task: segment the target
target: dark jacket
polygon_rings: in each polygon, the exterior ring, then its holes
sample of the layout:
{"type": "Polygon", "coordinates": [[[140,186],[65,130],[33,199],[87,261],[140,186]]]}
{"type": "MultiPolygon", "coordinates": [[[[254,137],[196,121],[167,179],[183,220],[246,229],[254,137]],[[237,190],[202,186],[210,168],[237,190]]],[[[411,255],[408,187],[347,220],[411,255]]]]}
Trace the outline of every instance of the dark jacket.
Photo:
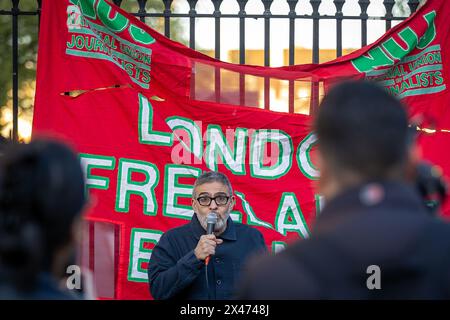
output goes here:
{"type": "Polygon", "coordinates": [[[310,239],[297,242],[275,256],[262,258],[250,263],[248,272],[244,274],[244,283],[239,290],[238,298],[245,299],[431,299],[450,298],[450,226],[429,214],[414,190],[406,185],[391,182],[365,185],[345,192],[328,203],[318,218],[310,239]],[[380,275],[378,285],[381,289],[374,288],[376,274],[380,275]],[[375,271],[371,266],[379,267],[379,272],[375,271]]]}
{"type": "Polygon", "coordinates": [[[206,233],[200,224],[195,214],[190,223],[170,230],[163,234],[152,252],[148,269],[150,292],[155,299],[221,299],[230,299],[235,291],[235,284],[240,274],[241,267],[250,255],[267,251],[262,234],[258,230],[239,223],[234,223],[229,217],[227,221],[227,228],[218,238],[223,239],[223,243],[216,247],[216,254],[211,259],[207,268],[208,274],[209,293],[208,295],[204,261],[198,260],[194,254],[194,250],[201,236],[206,233]]]}
{"type": "Polygon", "coordinates": [[[31,289],[26,291],[22,290],[23,291],[18,290],[13,284],[7,281],[0,281],[0,300],[79,300],[83,298],[73,291],[71,291],[61,288],[58,284],[57,280],[48,272],[41,272],[37,277],[35,286],[31,289]]]}

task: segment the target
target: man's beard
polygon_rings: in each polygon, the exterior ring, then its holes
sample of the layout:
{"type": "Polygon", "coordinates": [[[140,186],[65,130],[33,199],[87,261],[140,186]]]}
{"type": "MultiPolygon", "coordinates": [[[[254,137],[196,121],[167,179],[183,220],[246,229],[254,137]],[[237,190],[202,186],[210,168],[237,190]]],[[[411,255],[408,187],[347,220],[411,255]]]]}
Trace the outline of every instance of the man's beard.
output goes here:
{"type": "MultiPolygon", "coordinates": [[[[217,221],[215,225],[214,232],[224,231],[226,226],[227,220],[229,216],[230,210],[226,213],[226,216],[224,220],[218,213],[215,213],[217,217],[217,221]]],[[[198,220],[199,218],[200,223],[205,230],[207,230],[207,216],[203,217],[200,217],[198,213],[197,215],[198,220]]]]}

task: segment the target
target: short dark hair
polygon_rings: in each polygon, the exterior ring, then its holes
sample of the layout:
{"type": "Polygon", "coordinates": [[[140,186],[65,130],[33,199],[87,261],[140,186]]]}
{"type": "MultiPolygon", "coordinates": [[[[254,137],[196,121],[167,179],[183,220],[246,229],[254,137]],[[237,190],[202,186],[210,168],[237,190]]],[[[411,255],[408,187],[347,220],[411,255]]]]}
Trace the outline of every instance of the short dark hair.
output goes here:
{"type": "MultiPolygon", "coordinates": [[[[194,184],[194,190],[198,186],[206,183],[217,182],[221,183],[227,187],[230,195],[233,193],[231,184],[229,180],[226,175],[220,172],[214,171],[208,171],[203,173],[199,176],[194,184]]],[[[194,192],[193,190],[193,196],[195,196],[194,192]]]]}
{"type": "Polygon", "coordinates": [[[406,158],[407,150],[408,126],[407,114],[403,105],[383,88],[373,82],[363,81],[347,81],[333,87],[324,98],[317,112],[314,124],[314,129],[317,134],[319,143],[319,149],[326,160],[332,164],[334,170],[340,170],[353,173],[365,179],[377,179],[389,177],[396,170],[401,169],[406,158]]]}
{"type": "Polygon", "coordinates": [[[35,140],[28,144],[11,144],[0,161],[0,271],[9,275],[10,280],[21,289],[26,288],[30,289],[34,284],[38,273],[43,270],[48,271],[54,261],[55,255],[59,248],[71,242],[72,227],[76,219],[81,216],[82,208],[85,202],[85,187],[83,174],[80,162],[76,154],[67,146],[57,141],[42,140],[35,140]]]}

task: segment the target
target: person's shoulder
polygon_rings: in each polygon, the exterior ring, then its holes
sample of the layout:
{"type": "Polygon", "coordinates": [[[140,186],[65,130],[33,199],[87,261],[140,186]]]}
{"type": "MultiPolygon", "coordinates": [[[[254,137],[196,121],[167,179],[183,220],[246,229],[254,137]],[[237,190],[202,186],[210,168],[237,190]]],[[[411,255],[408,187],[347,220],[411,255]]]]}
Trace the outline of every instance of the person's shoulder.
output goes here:
{"type": "Polygon", "coordinates": [[[258,262],[273,266],[277,264],[280,270],[292,271],[296,270],[303,274],[308,274],[312,276],[309,271],[304,262],[310,255],[310,253],[318,253],[315,251],[320,251],[322,245],[320,242],[312,241],[309,239],[300,239],[293,242],[289,243],[286,248],[276,253],[273,253],[261,258],[264,259],[258,262]]]}
{"type": "Polygon", "coordinates": [[[442,218],[438,217],[430,217],[428,220],[427,229],[428,233],[433,235],[436,238],[450,240],[450,222],[442,220],[442,218]]]}
{"type": "Polygon", "coordinates": [[[250,271],[255,282],[258,282],[258,280],[266,279],[270,275],[278,274],[279,276],[279,271],[288,269],[293,271],[295,268],[291,262],[293,261],[283,252],[278,253],[267,253],[253,256],[248,262],[246,269],[250,271]]]}
{"type": "MultiPolygon", "coordinates": [[[[295,250],[289,246],[284,250],[277,253],[269,253],[252,257],[248,262],[245,270],[244,281],[239,297],[242,299],[291,299],[312,298],[318,295],[318,286],[314,274],[311,273],[296,256],[295,250]]],[[[297,247],[297,244],[292,245],[297,247]]]]}
{"type": "MultiPolygon", "coordinates": [[[[19,294],[18,299],[29,300],[83,300],[83,296],[74,290],[73,291],[63,287],[58,281],[54,276],[47,272],[42,272],[37,275],[36,287],[33,290],[21,293],[22,295],[19,294]]],[[[63,281],[62,285],[66,285],[63,281]]]]}

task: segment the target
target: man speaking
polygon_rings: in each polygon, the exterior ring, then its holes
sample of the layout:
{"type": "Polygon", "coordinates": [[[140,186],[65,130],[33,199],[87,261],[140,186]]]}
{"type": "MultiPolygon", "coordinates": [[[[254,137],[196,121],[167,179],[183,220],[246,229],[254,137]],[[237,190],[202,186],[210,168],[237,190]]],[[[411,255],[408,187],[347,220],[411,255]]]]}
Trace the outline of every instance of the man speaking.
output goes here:
{"type": "Polygon", "coordinates": [[[235,284],[245,260],[252,254],[267,251],[263,236],[259,231],[243,224],[233,222],[229,215],[235,203],[231,185],[227,177],[219,172],[205,172],[197,179],[194,185],[192,204],[194,214],[190,223],[170,230],[163,234],[158,243],[153,250],[148,269],[150,292],[155,299],[181,299],[194,300],[217,299],[223,300],[232,298],[235,284]]]}

